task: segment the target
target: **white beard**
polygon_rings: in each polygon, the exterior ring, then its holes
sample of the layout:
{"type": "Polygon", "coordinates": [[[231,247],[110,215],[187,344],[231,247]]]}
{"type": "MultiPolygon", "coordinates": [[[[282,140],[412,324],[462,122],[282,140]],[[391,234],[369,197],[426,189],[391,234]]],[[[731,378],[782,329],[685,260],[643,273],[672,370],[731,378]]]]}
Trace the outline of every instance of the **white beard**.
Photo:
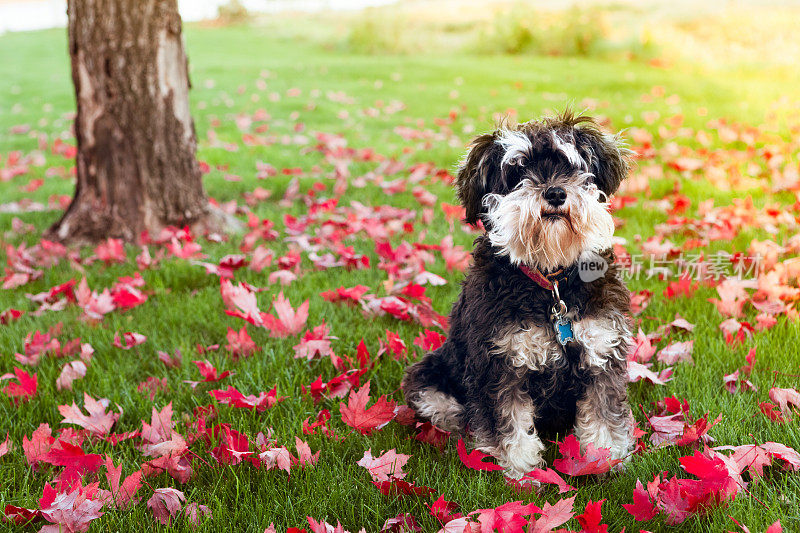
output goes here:
{"type": "Polygon", "coordinates": [[[571,222],[560,218],[550,219],[542,217],[542,210],[554,211],[543,198],[540,189],[529,179],[524,179],[513,191],[505,195],[489,194],[483,200],[488,209],[487,217],[491,227],[487,234],[491,242],[498,250],[498,255],[507,255],[512,264],[522,264],[546,271],[574,264],[585,251],[599,253],[611,247],[614,228],[613,218],[608,209],[608,203],[599,201],[603,193],[592,184],[587,187],[579,184],[568,184],[563,186],[567,194],[566,203],[557,209],[562,212],[567,212],[571,222]]]}

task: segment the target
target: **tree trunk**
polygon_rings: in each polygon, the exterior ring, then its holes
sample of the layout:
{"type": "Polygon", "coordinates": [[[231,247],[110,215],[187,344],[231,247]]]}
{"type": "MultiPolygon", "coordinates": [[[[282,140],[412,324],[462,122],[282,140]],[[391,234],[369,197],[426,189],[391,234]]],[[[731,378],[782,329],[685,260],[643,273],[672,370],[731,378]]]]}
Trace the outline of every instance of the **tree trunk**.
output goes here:
{"type": "Polygon", "coordinates": [[[167,225],[191,226],[199,232],[208,228],[208,201],[202,186],[201,173],[196,158],[196,137],[188,100],[189,78],[176,0],[68,0],[69,46],[77,104],[75,131],[77,142],[77,185],[73,200],[61,219],[50,228],[48,237],[65,241],[95,241],[112,237],[136,242],[144,230],[154,236],[167,225]]]}

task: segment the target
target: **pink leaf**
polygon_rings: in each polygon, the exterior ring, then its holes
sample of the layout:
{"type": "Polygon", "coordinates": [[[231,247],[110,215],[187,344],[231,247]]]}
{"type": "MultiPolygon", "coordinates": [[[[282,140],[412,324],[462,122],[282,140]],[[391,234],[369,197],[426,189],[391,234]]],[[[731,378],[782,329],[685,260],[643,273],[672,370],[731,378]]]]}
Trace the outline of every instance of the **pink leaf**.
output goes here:
{"type": "Polygon", "coordinates": [[[72,361],[65,364],[56,382],[57,390],[67,389],[72,391],[72,383],[77,379],[83,378],[86,374],[87,368],[84,362],[79,360],[72,361]]]}
{"type": "Polygon", "coordinates": [[[273,303],[273,307],[275,315],[262,314],[264,325],[270,332],[272,337],[285,337],[295,335],[301,332],[305,326],[308,316],[309,301],[307,300],[295,310],[291,305],[290,301],[280,292],[273,303]]]}
{"type": "Polygon", "coordinates": [[[388,481],[390,477],[397,479],[403,479],[406,474],[401,470],[411,456],[397,453],[392,449],[377,457],[373,457],[370,449],[365,452],[363,458],[356,463],[368,470],[374,481],[388,481]]]}
{"type": "Polygon", "coordinates": [[[124,332],[121,340],[119,333],[116,333],[114,338],[113,345],[116,347],[127,350],[144,343],[147,339],[147,337],[141,334],[133,332],[124,332]]]}
{"type": "Polygon", "coordinates": [[[529,526],[528,533],[547,533],[564,524],[574,516],[573,508],[575,496],[560,500],[553,505],[546,502],[541,510],[541,515],[537,518],[532,518],[529,526]]]}
{"type": "Polygon", "coordinates": [[[694,340],[681,342],[669,344],[660,351],[657,356],[658,361],[669,365],[681,362],[693,363],[692,356],[694,340]]]}
{"type": "Polygon", "coordinates": [[[173,488],[158,488],[147,502],[147,506],[152,512],[156,520],[163,525],[169,525],[171,520],[176,517],[182,508],[182,503],[185,499],[183,492],[173,488]]]}
{"type": "Polygon", "coordinates": [[[64,418],[61,423],[79,425],[93,434],[101,436],[107,435],[114,424],[122,414],[122,408],[119,413],[105,412],[109,404],[109,400],[104,398],[96,400],[84,392],[84,406],[87,412],[86,416],[74,402],[71,406],[63,405],[58,406],[58,410],[64,418]]]}

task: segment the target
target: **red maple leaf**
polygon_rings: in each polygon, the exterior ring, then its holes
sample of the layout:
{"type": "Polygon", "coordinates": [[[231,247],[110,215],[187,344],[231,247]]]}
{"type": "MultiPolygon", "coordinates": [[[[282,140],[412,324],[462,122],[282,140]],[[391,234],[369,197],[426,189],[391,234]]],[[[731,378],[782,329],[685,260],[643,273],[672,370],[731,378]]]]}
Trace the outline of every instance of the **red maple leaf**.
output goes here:
{"type": "Polygon", "coordinates": [[[710,429],[722,420],[722,414],[720,413],[716,419],[709,424],[708,419],[709,413],[706,413],[704,416],[696,420],[693,424],[684,426],[682,435],[679,439],[675,440],[675,444],[679,446],[685,446],[700,442],[708,442],[712,440],[707,434],[710,429]]]}
{"type": "Polygon", "coordinates": [[[636,485],[633,492],[633,504],[622,504],[623,508],[629,513],[638,521],[646,521],[654,518],[659,511],[652,500],[651,496],[643,486],[640,480],[637,479],[636,485]]]}
{"type": "Polygon", "coordinates": [[[121,263],[127,260],[122,240],[120,239],[109,238],[96,246],[95,253],[98,259],[104,262],[108,265],[112,263],[121,263]]]}
{"type": "Polygon", "coordinates": [[[446,443],[450,436],[450,432],[441,429],[428,422],[416,424],[418,432],[414,439],[431,445],[443,451],[446,443]]]}
{"type": "Polygon", "coordinates": [[[27,401],[36,395],[38,386],[37,373],[30,374],[15,366],[13,374],[8,373],[0,376],[0,382],[8,379],[12,379],[16,378],[17,383],[10,382],[1,391],[14,401],[17,405],[21,401],[27,401]]]}
{"type": "Polygon", "coordinates": [[[316,434],[318,428],[322,433],[330,438],[336,438],[336,434],[329,428],[328,423],[332,416],[329,410],[323,408],[317,415],[316,419],[313,423],[309,423],[310,416],[303,421],[302,428],[303,433],[307,435],[316,434]]]}
{"type": "Polygon", "coordinates": [[[628,355],[628,361],[640,363],[647,363],[653,356],[656,352],[657,348],[651,344],[650,338],[646,335],[642,329],[639,329],[637,336],[634,340],[634,342],[628,355]]]}
{"type": "Polygon", "coordinates": [[[179,368],[182,363],[182,354],[180,350],[176,348],[171,356],[168,352],[161,351],[157,351],[158,359],[168,368],[179,368]]]}
{"type": "Polygon", "coordinates": [[[399,513],[396,517],[387,519],[381,529],[381,533],[401,533],[422,531],[422,528],[418,525],[414,516],[408,513],[399,513]]]}
{"type": "Polygon", "coordinates": [[[741,285],[741,280],[737,280],[730,278],[717,285],[716,289],[720,297],[719,299],[713,298],[707,300],[715,305],[720,314],[737,318],[743,315],[743,305],[748,302],[750,298],[747,292],[741,285]]]}
{"type": "Polygon", "coordinates": [[[434,489],[426,486],[417,486],[402,479],[390,478],[389,480],[376,482],[377,481],[372,482],[382,494],[389,496],[406,496],[410,495],[425,496],[435,493],[434,489]]]}
{"type": "Polygon", "coordinates": [[[277,391],[276,387],[267,392],[261,392],[258,396],[252,395],[245,395],[232,386],[229,386],[227,390],[212,390],[208,392],[219,402],[234,407],[241,408],[254,409],[258,411],[263,411],[286,399],[286,397],[277,397],[277,391]]]}
{"type": "Polygon", "coordinates": [[[56,386],[57,390],[67,389],[72,391],[72,383],[77,379],[83,378],[86,375],[87,369],[86,365],[83,361],[77,360],[66,363],[56,381],[56,386]]]}
{"type": "Polygon", "coordinates": [[[175,237],[171,241],[166,243],[166,247],[170,254],[176,257],[184,259],[200,259],[206,257],[205,255],[201,253],[202,248],[198,243],[192,242],[186,242],[182,245],[175,237]]]}
{"type": "Polygon", "coordinates": [[[715,425],[721,421],[721,414],[714,421],[709,424],[707,414],[693,422],[685,415],[689,404],[677,408],[673,405],[671,410],[674,414],[663,416],[652,416],[647,419],[654,432],[650,437],[650,441],[656,445],[665,444],[673,444],[684,446],[701,442],[707,443],[713,440],[707,433],[715,425]]]}
{"type": "Polygon", "coordinates": [[[773,459],[779,459],[786,462],[786,469],[800,470],[800,454],[792,448],[780,443],[772,442],[767,442],[761,445],[756,444],[737,446],[719,446],[712,449],[716,451],[731,450],[735,452],[729,457],[737,466],[740,472],[748,471],[754,483],[764,475],[763,469],[771,464],[773,459]]]}
{"type": "Polygon", "coordinates": [[[786,421],[783,417],[779,407],[771,402],[760,402],[759,407],[762,413],[769,419],[774,422],[780,423],[784,423],[786,421]]]}
{"type": "Polygon", "coordinates": [[[584,513],[575,517],[581,525],[583,533],[608,533],[608,525],[600,523],[602,519],[601,509],[605,498],[596,502],[589,501],[586,505],[584,513]]]}
{"type": "Polygon", "coordinates": [[[295,444],[298,454],[294,464],[295,464],[303,468],[306,466],[314,466],[318,461],[321,451],[312,454],[309,444],[295,436],[295,444]]]}
{"type": "Polygon", "coordinates": [[[183,514],[189,524],[195,527],[199,526],[201,518],[206,518],[211,519],[212,515],[211,511],[207,506],[194,502],[190,502],[183,510],[183,514]]]}
{"type": "Polygon", "coordinates": [[[20,318],[25,312],[20,310],[10,308],[0,313],[0,325],[5,325],[20,318]]]}
{"type": "Polygon", "coordinates": [[[523,533],[523,527],[527,525],[529,521],[523,517],[542,511],[532,503],[525,505],[520,501],[514,501],[505,503],[495,508],[481,509],[469,514],[471,515],[478,514],[477,519],[481,526],[481,531],[491,532],[496,530],[505,533],[523,533]]]}
{"type": "Polygon", "coordinates": [[[577,489],[569,484],[554,470],[549,468],[545,469],[538,468],[524,475],[518,482],[522,484],[527,481],[530,480],[540,483],[544,483],[555,484],[558,488],[560,494],[577,489]]]}
{"type": "Polygon", "coordinates": [[[717,501],[721,501],[729,497],[733,499],[743,485],[738,468],[733,465],[729,465],[726,457],[708,449],[703,453],[697,451],[691,456],[681,457],[679,460],[685,471],[698,477],[701,483],[698,487],[698,492],[702,491],[704,497],[712,496],[717,501]]]}
{"type": "Polygon", "coordinates": [[[573,476],[577,476],[597,474],[602,474],[608,472],[615,465],[620,463],[620,460],[611,460],[611,449],[603,448],[596,448],[590,443],[585,446],[585,452],[581,453],[579,440],[573,435],[568,435],[559,445],[559,451],[563,457],[554,461],[553,465],[555,469],[562,473],[573,476]]]}
{"type": "Polygon", "coordinates": [[[414,345],[419,347],[426,351],[432,351],[440,347],[446,339],[446,336],[437,332],[426,329],[418,336],[417,336],[413,342],[414,345]]]}
{"type": "Polygon", "coordinates": [[[81,486],[77,479],[72,490],[64,493],[60,486],[58,491],[47,484],[45,485],[42,498],[40,499],[41,515],[55,526],[42,528],[46,531],[52,529],[58,531],[73,532],[86,531],[89,527],[91,521],[99,518],[104,514],[100,510],[104,504],[102,500],[90,498],[91,489],[81,486]]]}
{"type": "Polygon", "coordinates": [[[663,294],[668,299],[674,299],[679,296],[683,296],[690,299],[693,296],[699,285],[697,282],[692,283],[691,277],[685,272],[679,279],[679,281],[674,281],[669,283],[663,294]]]}
{"type": "Polygon", "coordinates": [[[50,449],[55,441],[55,439],[52,435],[52,430],[48,424],[42,423],[32,434],[30,439],[25,435],[23,435],[22,442],[22,446],[24,454],[29,465],[35,467],[41,459],[50,449]]]}
{"type": "Polygon", "coordinates": [[[16,525],[24,525],[45,519],[40,510],[28,509],[27,508],[19,507],[9,504],[7,504],[4,509],[5,518],[16,525]]]}
{"type": "Polygon", "coordinates": [[[248,357],[250,356],[260,349],[252,339],[247,331],[246,326],[243,326],[239,331],[229,328],[226,337],[229,343],[224,347],[230,351],[232,357],[235,361],[241,357],[248,357]]]}
{"type": "Polygon", "coordinates": [[[295,358],[303,358],[307,360],[311,360],[317,357],[325,357],[334,355],[331,345],[331,340],[336,338],[331,336],[327,324],[323,321],[322,323],[311,330],[307,330],[298,344],[293,347],[295,354],[295,358]]]}
{"type": "Polygon", "coordinates": [[[445,265],[448,271],[458,270],[462,272],[467,269],[472,258],[472,254],[459,245],[453,245],[453,239],[452,235],[447,235],[440,241],[441,249],[441,255],[445,261],[445,265]]]}
{"type": "Polygon", "coordinates": [[[243,282],[235,286],[227,279],[221,279],[220,284],[220,292],[223,302],[227,308],[225,312],[227,315],[241,318],[256,326],[263,326],[262,313],[258,306],[255,294],[243,282]]]}
{"type": "Polygon", "coordinates": [[[121,482],[122,464],[115,467],[110,456],[105,456],[105,465],[107,469],[106,476],[110,487],[109,502],[113,501],[114,505],[119,509],[125,509],[131,504],[137,502],[134,501],[135,495],[141,486],[141,479],[143,472],[139,470],[128,476],[121,482]]]}
{"type": "Polygon", "coordinates": [[[192,361],[197,367],[204,379],[201,381],[196,381],[184,380],[185,383],[189,384],[192,388],[196,388],[197,385],[201,383],[213,382],[217,382],[229,376],[235,374],[231,371],[224,371],[218,374],[218,370],[207,360],[203,361],[192,361]]]}
{"type": "Polygon", "coordinates": [[[301,332],[305,326],[308,316],[309,301],[307,300],[296,309],[292,308],[290,301],[280,292],[273,303],[273,308],[275,312],[275,316],[263,313],[261,315],[265,327],[269,330],[272,337],[285,337],[295,335],[301,332]]]}
{"type": "Polygon", "coordinates": [[[445,500],[443,495],[440,495],[438,499],[432,504],[426,504],[430,510],[430,514],[436,518],[442,525],[446,524],[451,521],[462,517],[462,513],[453,513],[458,507],[457,503],[445,500]]]}
{"type": "Polygon", "coordinates": [[[464,440],[460,438],[457,444],[457,450],[459,458],[466,467],[471,469],[485,471],[496,471],[504,469],[501,466],[494,463],[482,461],[490,455],[474,450],[468,454],[467,454],[464,440]]]}
{"type": "Polygon", "coordinates": [[[371,357],[362,337],[357,347],[356,360],[360,369],[367,369],[373,367],[374,363],[371,358],[371,357]]]}
{"type": "Polygon", "coordinates": [[[394,296],[389,296],[378,300],[380,310],[381,310],[391,315],[395,318],[402,321],[408,321],[412,319],[411,314],[409,314],[409,310],[412,305],[407,301],[394,296]]]}
{"type": "Polygon", "coordinates": [[[129,309],[144,304],[147,300],[147,296],[137,289],[129,285],[123,284],[119,284],[112,288],[111,293],[113,303],[117,308],[124,309],[129,309]]]}
{"type": "Polygon", "coordinates": [[[379,340],[380,346],[378,353],[378,356],[385,352],[389,352],[397,360],[406,359],[407,349],[405,342],[400,338],[399,334],[386,329],[386,339],[385,343],[382,339],[379,340]]]}
{"type": "Polygon", "coordinates": [[[252,454],[249,449],[250,445],[247,436],[231,428],[229,424],[219,424],[213,428],[211,433],[214,438],[218,439],[218,445],[211,450],[212,455],[222,464],[231,465],[237,465],[248,456],[252,454]]]}
{"type": "Polygon", "coordinates": [[[671,367],[667,367],[663,369],[657,374],[650,369],[653,364],[644,364],[629,360],[627,363],[628,378],[629,382],[636,382],[640,380],[646,380],[655,385],[664,385],[672,379],[672,374],[673,372],[671,367]]]}
{"type": "Polygon", "coordinates": [[[345,397],[351,388],[359,385],[361,376],[366,373],[366,369],[359,369],[357,370],[349,370],[333,378],[327,382],[322,381],[321,375],[313,382],[307,386],[302,384],[301,389],[303,394],[310,393],[316,403],[324,396],[328,398],[345,397]]]}
{"type": "MultiPolygon", "coordinates": [[[[40,457],[40,461],[46,463],[58,466],[64,466],[66,471],[73,471],[82,476],[88,473],[97,471],[103,463],[102,457],[97,454],[86,454],[81,447],[62,440],[56,440],[48,452],[40,457]]],[[[72,478],[68,474],[65,478],[72,478]]]]}
{"type": "Polygon", "coordinates": [[[141,381],[137,387],[137,391],[142,393],[150,398],[151,401],[154,401],[155,395],[159,392],[168,392],[169,390],[168,382],[166,377],[162,378],[158,378],[154,376],[150,376],[145,381],[141,381]]]}
{"type": "Polygon", "coordinates": [[[384,395],[380,396],[372,406],[367,408],[370,397],[370,382],[368,381],[357,391],[351,389],[348,399],[348,404],[340,403],[340,411],[343,422],[361,433],[366,435],[377,429],[381,428],[394,418],[395,401],[387,400],[384,395]]]}
{"type": "Polygon", "coordinates": [[[348,288],[340,287],[333,290],[320,293],[323,299],[333,303],[345,302],[351,305],[355,305],[361,301],[370,289],[369,287],[360,285],[348,288]]]}
{"type": "Polygon", "coordinates": [[[631,312],[635,315],[637,315],[644,311],[644,310],[649,304],[653,294],[650,290],[641,290],[637,291],[631,292],[630,298],[631,308],[631,312]]]}

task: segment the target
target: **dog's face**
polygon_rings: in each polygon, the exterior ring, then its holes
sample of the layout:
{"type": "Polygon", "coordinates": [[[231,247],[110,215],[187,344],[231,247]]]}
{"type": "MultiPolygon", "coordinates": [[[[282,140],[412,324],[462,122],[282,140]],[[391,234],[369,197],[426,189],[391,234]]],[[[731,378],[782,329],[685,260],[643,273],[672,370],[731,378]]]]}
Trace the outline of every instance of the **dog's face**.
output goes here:
{"type": "Polygon", "coordinates": [[[466,222],[474,223],[480,218],[483,222],[493,245],[514,264],[524,264],[546,270],[575,263],[583,252],[600,252],[610,247],[614,226],[607,202],[627,174],[629,152],[616,137],[602,133],[591,118],[566,114],[513,127],[502,127],[495,132],[477,137],[473,142],[456,178],[457,194],[466,211],[466,222]]]}

